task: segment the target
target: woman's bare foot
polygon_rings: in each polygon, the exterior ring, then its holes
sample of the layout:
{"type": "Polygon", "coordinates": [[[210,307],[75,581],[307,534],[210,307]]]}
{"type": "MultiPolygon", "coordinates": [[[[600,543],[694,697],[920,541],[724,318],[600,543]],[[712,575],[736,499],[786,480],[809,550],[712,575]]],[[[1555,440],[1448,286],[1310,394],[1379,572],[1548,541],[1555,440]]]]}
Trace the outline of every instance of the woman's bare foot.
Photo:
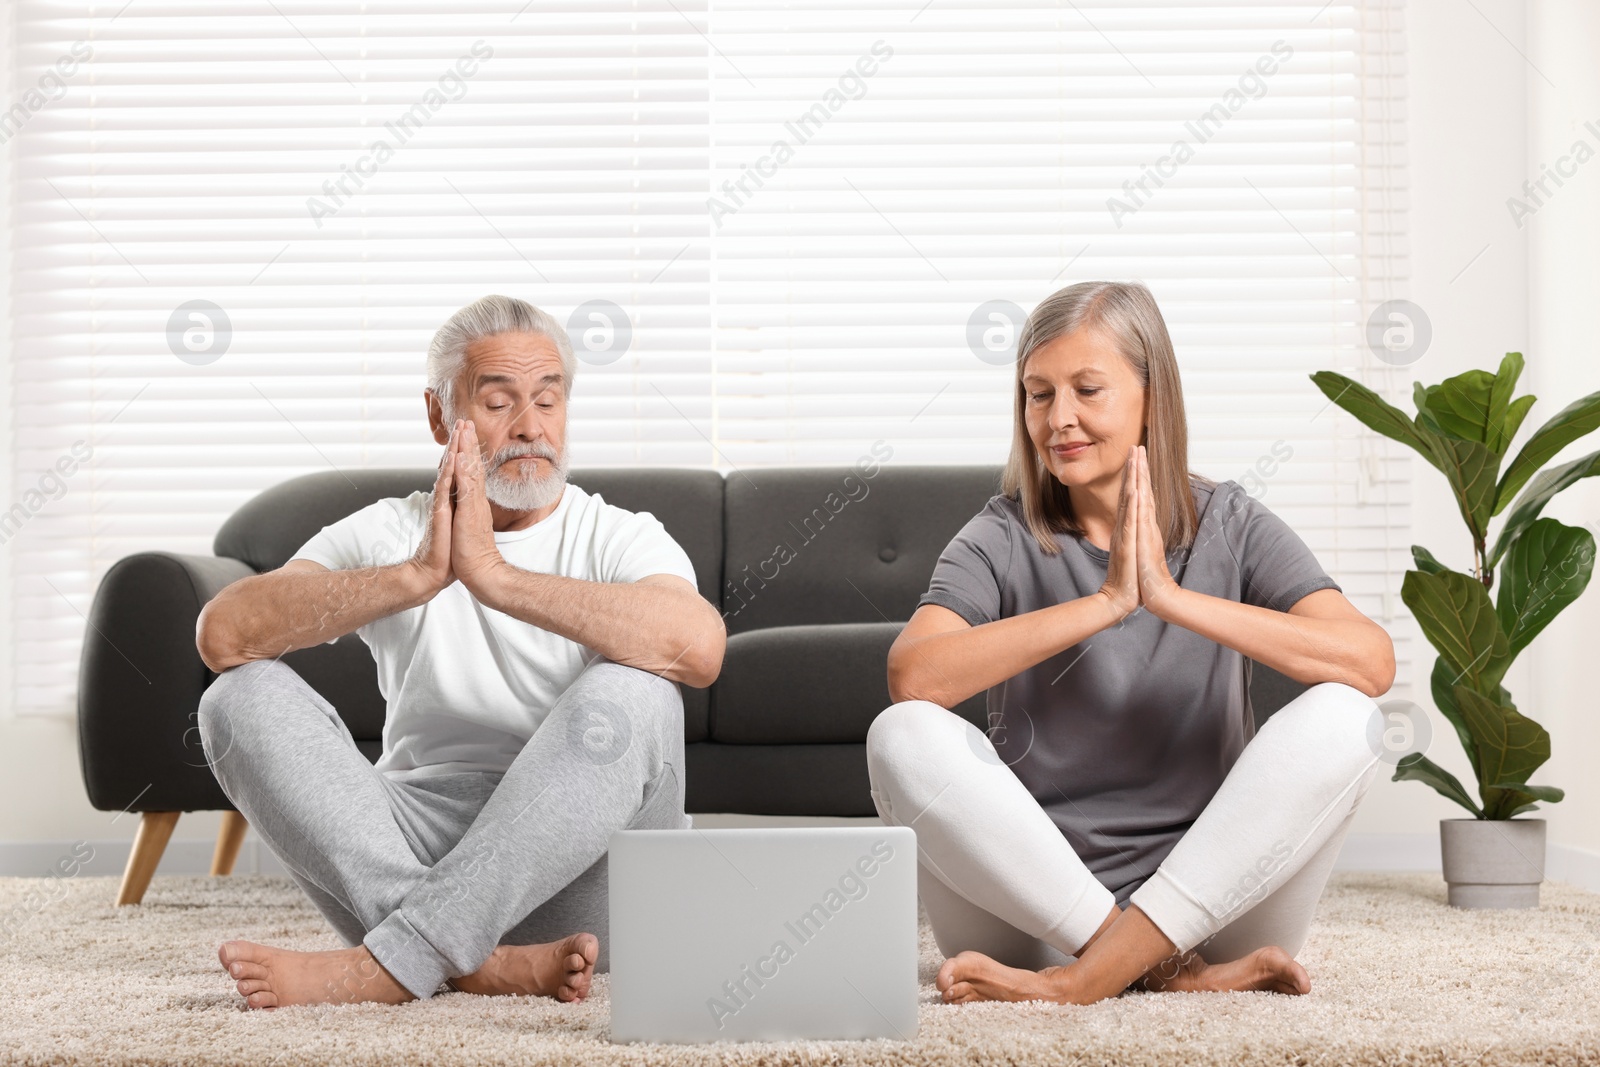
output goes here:
{"type": "MultiPolygon", "coordinates": [[[[1037,972],[1008,967],[976,951],[964,951],[944,961],[935,980],[945,1002],[1047,1000],[1059,1003],[1091,1004],[1101,998],[1079,989],[1072,976],[1075,965],[1046,968],[1037,972]]],[[[1310,992],[1310,982],[1306,970],[1281,949],[1269,946],[1233,962],[1209,965],[1194,953],[1154,967],[1135,985],[1154,991],[1235,991],[1258,990],[1298,995],[1310,992]]]]}
{"type": "Polygon", "coordinates": [[[377,1002],[396,1005],[417,999],[384,969],[364,946],[322,952],[302,952],[277,948],[237,939],[220,945],[217,958],[234,979],[247,1009],[268,1009],[301,1004],[377,1002]]]}
{"type": "Polygon", "coordinates": [[[499,945],[480,969],[472,974],[449,979],[451,986],[463,992],[485,995],[552,996],[563,1002],[580,1001],[589,995],[595,961],[598,954],[598,939],[592,933],[578,933],[553,943],[519,946],[499,945]]]}
{"type": "Polygon", "coordinates": [[[1302,996],[1310,991],[1309,975],[1301,965],[1280,948],[1268,945],[1237,960],[1209,965],[1195,953],[1187,953],[1188,959],[1181,961],[1178,956],[1151,969],[1135,986],[1152,991],[1262,991],[1302,996]]]}

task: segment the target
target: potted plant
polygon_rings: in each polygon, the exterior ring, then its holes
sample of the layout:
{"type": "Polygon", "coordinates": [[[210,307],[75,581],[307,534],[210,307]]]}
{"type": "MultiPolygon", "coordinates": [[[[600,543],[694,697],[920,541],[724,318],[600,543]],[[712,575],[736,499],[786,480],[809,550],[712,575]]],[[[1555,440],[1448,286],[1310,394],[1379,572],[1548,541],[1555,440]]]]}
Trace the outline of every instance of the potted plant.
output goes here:
{"type": "Polygon", "coordinates": [[[1455,776],[1417,751],[1400,759],[1392,780],[1420,780],[1472,813],[1472,818],[1441,819],[1442,858],[1451,904],[1464,907],[1536,907],[1544,869],[1545,821],[1516,817],[1563,798],[1563,790],[1528,780],[1551,755],[1548,731],[1518,711],[1501,681],[1515,658],[1587,586],[1594,563],[1595,541],[1590,532],[1539,515],[1551,498],[1579,479],[1600,473],[1600,452],[1541,470],[1563,448],[1600,426],[1600,391],[1571,403],[1537,430],[1501,472],[1502,460],[1536,397],[1512,395],[1525,363],[1520,353],[1507,353],[1495,374],[1475,369],[1432,386],[1414,383],[1415,420],[1358,382],[1328,370],[1310,376],[1323,393],[1374,431],[1412,447],[1446,477],[1473,542],[1472,572],[1453,571],[1422,546],[1411,546],[1415,567],[1404,575],[1402,597],[1438,654],[1431,676],[1431,692],[1439,712],[1452,724],[1476,776],[1477,803],[1455,776]],[[1488,525],[1510,505],[1510,510],[1491,543],[1488,525]],[[1496,599],[1491,602],[1497,571],[1501,579],[1496,599]]]}

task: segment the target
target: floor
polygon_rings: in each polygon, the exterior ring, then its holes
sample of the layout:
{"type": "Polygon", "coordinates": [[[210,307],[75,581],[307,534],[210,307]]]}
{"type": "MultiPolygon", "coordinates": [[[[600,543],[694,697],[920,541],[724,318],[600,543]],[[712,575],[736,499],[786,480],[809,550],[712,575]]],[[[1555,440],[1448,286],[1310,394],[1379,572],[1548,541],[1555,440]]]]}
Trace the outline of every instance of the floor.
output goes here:
{"type": "Polygon", "coordinates": [[[304,949],[339,948],[339,942],[289,879],[275,876],[158,876],[140,907],[114,908],[114,878],[0,879],[0,1064],[389,1064],[560,1064],[975,1063],[1090,1065],[1263,1064],[1590,1064],[1600,1062],[1600,896],[1560,883],[1547,883],[1538,910],[1488,913],[1450,909],[1437,874],[1334,874],[1311,938],[1300,957],[1312,976],[1313,992],[1300,998],[1260,994],[1131,994],[1089,1007],[941,1004],[930,980],[941,959],[924,925],[920,1025],[916,1040],[692,1046],[610,1044],[605,977],[582,1005],[451,993],[397,1007],[367,1005],[245,1012],[214,955],[218,942],[235,936],[304,949]]]}

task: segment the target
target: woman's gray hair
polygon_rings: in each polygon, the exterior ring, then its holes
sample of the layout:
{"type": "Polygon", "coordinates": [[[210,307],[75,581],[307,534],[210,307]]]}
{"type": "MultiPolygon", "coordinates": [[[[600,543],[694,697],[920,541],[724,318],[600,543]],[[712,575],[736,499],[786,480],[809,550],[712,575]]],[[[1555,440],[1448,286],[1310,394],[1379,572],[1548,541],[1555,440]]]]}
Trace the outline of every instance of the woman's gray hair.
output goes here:
{"type": "Polygon", "coordinates": [[[1015,363],[1013,444],[1001,483],[1002,494],[1020,501],[1025,522],[1043,553],[1053,555],[1062,551],[1056,533],[1082,534],[1083,529],[1072,509],[1070,492],[1044,464],[1027,429],[1025,372],[1030,357],[1047,343],[1080,330],[1094,331],[1111,342],[1144,390],[1145,439],[1158,525],[1167,549],[1191,546],[1198,528],[1198,515],[1191,488],[1192,479],[1211,487],[1217,483],[1188,470],[1187,423],[1177,358],[1165,321],[1150,290],[1140,283],[1089,280],[1056,291],[1033,309],[1020,332],[1015,363]]]}
{"type": "Polygon", "coordinates": [[[467,349],[476,341],[499,334],[514,333],[530,333],[548,337],[556,347],[562,363],[565,389],[570,394],[576,369],[576,360],[567,331],[554,317],[523,300],[502,295],[488,295],[457,311],[434,335],[427,354],[427,388],[438,397],[447,412],[452,408],[454,385],[465,367],[467,349]]]}

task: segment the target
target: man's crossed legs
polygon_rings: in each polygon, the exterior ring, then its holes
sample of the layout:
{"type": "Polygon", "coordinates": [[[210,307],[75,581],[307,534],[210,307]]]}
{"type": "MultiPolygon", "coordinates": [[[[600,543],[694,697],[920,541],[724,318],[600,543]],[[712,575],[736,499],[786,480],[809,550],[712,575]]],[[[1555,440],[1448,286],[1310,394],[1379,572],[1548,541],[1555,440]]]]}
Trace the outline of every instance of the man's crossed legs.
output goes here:
{"type": "Polygon", "coordinates": [[[224,942],[218,955],[252,1008],[304,1003],[374,1001],[394,1003],[433,996],[445,982],[466,992],[552,995],[570,1001],[587,996],[592,972],[609,970],[606,848],[615,829],[684,829],[683,703],[673,682],[600,658],[591,664],[565,692],[504,774],[463,773],[399,783],[374,770],[331,705],[281,661],[254,661],[223,672],[205,693],[198,710],[202,744],[219,784],[351,948],[317,953],[294,952],[242,941],[224,942]]]}

